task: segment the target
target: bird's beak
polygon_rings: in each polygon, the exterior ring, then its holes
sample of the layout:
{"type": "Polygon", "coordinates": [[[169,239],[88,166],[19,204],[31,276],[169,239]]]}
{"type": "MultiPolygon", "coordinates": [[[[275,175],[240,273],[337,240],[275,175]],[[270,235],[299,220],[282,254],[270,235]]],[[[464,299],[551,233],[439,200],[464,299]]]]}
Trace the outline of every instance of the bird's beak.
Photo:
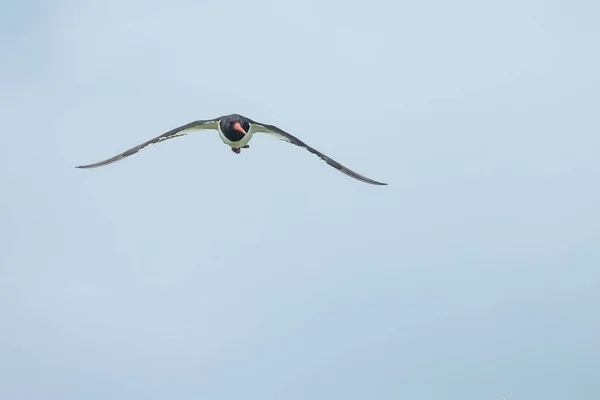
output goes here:
{"type": "Polygon", "coordinates": [[[244,134],[245,136],[247,133],[242,127],[240,124],[241,123],[235,123],[235,124],[233,128],[238,131],[244,134]]]}

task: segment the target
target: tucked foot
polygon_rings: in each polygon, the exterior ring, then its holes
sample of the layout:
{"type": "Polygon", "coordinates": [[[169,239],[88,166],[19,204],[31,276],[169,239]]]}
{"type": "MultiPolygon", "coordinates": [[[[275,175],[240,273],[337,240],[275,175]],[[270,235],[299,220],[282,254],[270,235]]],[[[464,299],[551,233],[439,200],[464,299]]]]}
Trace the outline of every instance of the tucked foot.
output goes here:
{"type": "Polygon", "coordinates": [[[240,154],[241,150],[240,148],[235,148],[233,147],[231,148],[234,153],[239,154],[240,154]]]}

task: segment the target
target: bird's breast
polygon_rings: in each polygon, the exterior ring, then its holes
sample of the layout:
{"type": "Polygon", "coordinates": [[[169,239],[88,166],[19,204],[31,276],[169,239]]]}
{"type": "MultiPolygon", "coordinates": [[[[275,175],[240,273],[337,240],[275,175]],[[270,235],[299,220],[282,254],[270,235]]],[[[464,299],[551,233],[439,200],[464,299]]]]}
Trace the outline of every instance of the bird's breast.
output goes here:
{"type": "Polygon", "coordinates": [[[220,137],[224,143],[232,147],[242,147],[246,145],[251,139],[254,133],[252,127],[248,131],[245,135],[237,130],[231,130],[223,133],[219,125],[218,132],[220,137]]]}

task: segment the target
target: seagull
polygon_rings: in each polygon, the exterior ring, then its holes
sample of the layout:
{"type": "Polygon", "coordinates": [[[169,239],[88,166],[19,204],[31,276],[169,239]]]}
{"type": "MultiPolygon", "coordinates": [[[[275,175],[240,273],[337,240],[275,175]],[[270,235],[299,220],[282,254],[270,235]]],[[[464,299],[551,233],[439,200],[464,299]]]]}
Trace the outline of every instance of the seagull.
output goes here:
{"type": "Polygon", "coordinates": [[[263,133],[272,135],[282,140],[305,149],[319,157],[329,165],[343,173],[353,178],[366,183],[376,185],[388,185],[385,183],[376,181],[355,172],[308,145],[296,137],[273,125],[257,122],[238,114],[233,114],[207,120],[197,120],[178,127],[171,130],[111,158],[91,164],[75,167],[84,169],[101,167],[119,161],[140,151],[148,146],[173,138],[183,136],[195,131],[210,130],[217,130],[222,141],[236,154],[240,154],[241,150],[249,148],[248,144],[255,133],[263,133]]]}

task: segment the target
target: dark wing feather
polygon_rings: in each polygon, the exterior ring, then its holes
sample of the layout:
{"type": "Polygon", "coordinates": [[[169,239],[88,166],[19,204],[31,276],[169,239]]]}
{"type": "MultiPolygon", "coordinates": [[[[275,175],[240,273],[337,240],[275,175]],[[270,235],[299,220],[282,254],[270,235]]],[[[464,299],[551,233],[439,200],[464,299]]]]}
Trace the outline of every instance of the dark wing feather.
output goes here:
{"type": "Polygon", "coordinates": [[[329,165],[335,168],[341,172],[353,178],[363,182],[375,185],[387,185],[387,183],[379,182],[371,179],[355,172],[317,150],[308,145],[301,140],[294,136],[273,125],[265,124],[249,120],[256,126],[256,131],[275,135],[280,139],[303,148],[316,155],[323,160],[329,165]]]}
{"type": "Polygon", "coordinates": [[[199,120],[180,126],[169,131],[113,157],[99,162],[87,165],[78,166],[75,168],[94,168],[104,166],[121,160],[138,152],[148,146],[159,142],[188,134],[190,130],[207,129],[217,129],[218,122],[221,118],[209,120],[199,120]]]}

